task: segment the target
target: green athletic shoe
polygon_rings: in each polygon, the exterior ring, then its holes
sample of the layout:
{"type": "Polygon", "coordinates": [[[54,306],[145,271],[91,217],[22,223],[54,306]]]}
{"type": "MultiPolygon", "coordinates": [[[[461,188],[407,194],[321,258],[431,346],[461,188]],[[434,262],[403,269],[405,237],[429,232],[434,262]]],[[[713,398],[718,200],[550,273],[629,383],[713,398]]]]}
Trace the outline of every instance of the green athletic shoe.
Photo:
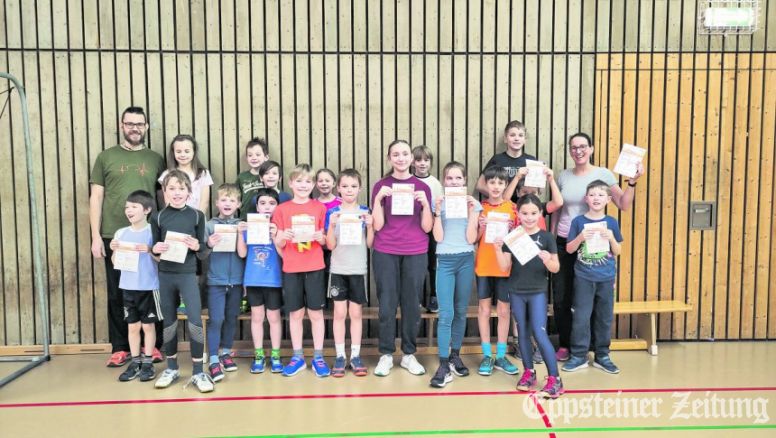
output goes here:
{"type": "Polygon", "coordinates": [[[507,374],[512,375],[518,374],[518,367],[513,364],[505,357],[501,357],[496,359],[494,365],[495,368],[504,372],[507,374]]]}
{"type": "Polygon", "coordinates": [[[489,376],[492,375],[494,366],[494,359],[490,356],[484,356],[479,366],[478,370],[478,374],[485,376],[489,376]]]}

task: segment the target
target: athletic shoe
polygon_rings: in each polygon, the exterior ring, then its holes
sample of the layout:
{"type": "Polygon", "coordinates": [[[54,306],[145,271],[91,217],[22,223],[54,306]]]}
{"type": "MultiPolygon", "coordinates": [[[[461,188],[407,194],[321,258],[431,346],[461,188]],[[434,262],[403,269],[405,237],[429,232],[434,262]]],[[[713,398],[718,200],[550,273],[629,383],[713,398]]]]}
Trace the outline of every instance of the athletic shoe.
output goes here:
{"type": "Polygon", "coordinates": [[[533,390],[533,389],[536,384],[536,375],[534,370],[525,369],[519,381],[518,381],[516,389],[519,391],[524,391],[524,392],[533,390]]]}
{"type": "Polygon", "coordinates": [[[139,380],[142,382],[146,382],[152,380],[156,377],[156,373],[154,367],[152,363],[143,363],[140,369],[139,380]]]}
{"type": "Polygon", "coordinates": [[[400,366],[408,370],[411,374],[416,375],[421,375],[425,373],[425,369],[417,360],[414,354],[407,354],[409,355],[404,355],[401,361],[400,366]]]}
{"type": "Polygon", "coordinates": [[[618,374],[621,370],[613,363],[608,355],[604,356],[596,357],[593,363],[593,367],[600,369],[610,374],[618,374]]]}
{"type": "Polygon", "coordinates": [[[494,366],[494,359],[490,356],[484,356],[479,366],[478,370],[478,374],[485,376],[489,376],[492,375],[494,366]]]}
{"type": "Polygon", "coordinates": [[[190,381],[184,386],[184,390],[190,384],[194,384],[201,393],[211,392],[215,389],[214,383],[210,376],[206,373],[202,372],[191,377],[190,381]]]}
{"type": "Polygon", "coordinates": [[[113,353],[107,362],[106,367],[121,367],[131,359],[130,353],[125,351],[118,351],[113,353]]]}
{"type": "Polygon", "coordinates": [[[548,376],[545,384],[541,391],[541,395],[545,398],[549,398],[553,399],[557,398],[565,392],[560,377],[548,376]]]}
{"type": "Polygon", "coordinates": [[[164,359],[164,357],[158,348],[154,348],[152,354],[152,362],[155,363],[161,363],[164,359]]]}
{"type": "Polygon", "coordinates": [[[432,296],[431,298],[430,296],[429,302],[427,307],[427,311],[433,313],[437,313],[439,312],[439,308],[438,301],[436,296],[432,296]]]}
{"type": "Polygon", "coordinates": [[[393,359],[392,355],[388,354],[383,354],[380,358],[378,363],[374,371],[374,375],[384,377],[389,375],[390,371],[393,366],[393,359]]]}
{"type": "Polygon", "coordinates": [[[231,355],[229,354],[224,354],[219,358],[222,365],[224,371],[228,372],[232,372],[237,371],[238,368],[231,355]]]}
{"type": "Polygon", "coordinates": [[[570,358],[570,352],[568,348],[562,347],[557,350],[556,355],[556,360],[559,361],[568,361],[570,358]]]}
{"type": "Polygon", "coordinates": [[[363,363],[359,356],[351,357],[350,366],[355,376],[361,377],[366,376],[368,371],[366,365],[365,367],[363,363]]]}
{"type": "Polygon", "coordinates": [[[464,364],[459,354],[455,353],[451,353],[449,357],[449,365],[450,371],[452,371],[455,375],[460,376],[469,376],[469,370],[464,364]]]}
{"type": "Polygon", "coordinates": [[[160,377],[156,380],[155,384],[155,388],[161,389],[169,387],[173,383],[179,379],[180,375],[179,369],[174,370],[168,368],[163,371],[160,377]]]}
{"type": "Polygon", "coordinates": [[[518,367],[513,364],[505,357],[495,359],[494,368],[502,371],[509,375],[513,375],[518,374],[519,370],[518,367]]]}
{"type": "MultiPolygon", "coordinates": [[[[270,360],[270,365],[271,365],[270,369],[272,373],[282,373],[283,371],[283,366],[280,357],[271,357],[270,360]]],[[[263,366],[263,359],[262,361],[262,368],[263,366]]]]}
{"type": "Polygon", "coordinates": [[[208,371],[212,381],[217,382],[221,381],[224,377],[224,373],[222,367],[220,363],[214,363],[209,365],[208,371]]]}
{"type": "Polygon", "coordinates": [[[332,377],[342,377],[345,375],[346,359],[345,357],[337,356],[335,360],[334,364],[331,370],[332,377]]]}
{"type": "MultiPolygon", "coordinates": [[[[250,373],[255,374],[259,374],[264,372],[265,368],[265,358],[263,357],[257,357],[259,358],[255,358],[252,364],[250,369],[250,373]]],[[[280,368],[282,372],[282,364],[280,368]]]]}
{"type": "Polygon", "coordinates": [[[437,388],[442,388],[448,383],[452,382],[453,378],[452,371],[451,373],[452,363],[448,366],[440,365],[436,371],[430,382],[430,386],[437,388]]]}
{"type": "Polygon", "coordinates": [[[583,357],[571,356],[566,363],[562,366],[562,370],[566,372],[573,372],[578,370],[583,369],[588,367],[588,362],[587,357],[583,357]]]}
{"type": "Polygon", "coordinates": [[[131,362],[126,369],[119,377],[119,381],[124,382],[130,381],[136,378],[140,375],[141,364],[137,362],[131,362]]]}
{"type": "Polygon", "coordinates": [[[316,376],[319,377],[328,377],[331,373],[330,369],[325,361],[322,357],[316,357],[312,360],[311,364],[316,376]]]}
{"type": "Polygon", "coordinates": [[[512,356],[517,359],[520,360],[522,359],[519,344],[520,343],[516,342],[511,345],[512,350],[512,356]]]}
{"type": "Polygon", "coordinates": [[[532,359],[534,364],[542,364],[544,361],[540,350],[537,348],[538,349],[534,349],[532,359]]]}
{"type": "Polygon", "coordinates": [[[249,313],[250,311],[250,307],[246,297],[244,297],[241,299],[240,308],[241,313],[249,313]]]}
{"type": "Polygon", "coordinates": [[[294,375],[307,368],[306,362],[303,357],[293,356],[290,360],[288,364],[283,368],[282,372],[283,376],[289,377],[294,375]]]}

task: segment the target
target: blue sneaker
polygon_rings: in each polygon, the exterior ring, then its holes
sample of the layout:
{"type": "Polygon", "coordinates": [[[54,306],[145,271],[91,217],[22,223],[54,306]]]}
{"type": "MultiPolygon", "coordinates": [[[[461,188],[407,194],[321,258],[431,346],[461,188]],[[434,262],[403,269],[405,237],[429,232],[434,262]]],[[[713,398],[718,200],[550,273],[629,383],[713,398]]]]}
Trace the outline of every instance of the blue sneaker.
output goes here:
{"type": "Polygon", "coordinates": [[[600,369],[610,374],[618,374],[621,370],[613,363],[608,355],[604,356],[596,357],[593,363],[593,367],[600,369]]]}
{"type": "Polygon", "coordinates": [[[280,357],[271,357],[270,360],[270,365],[271,365],[270,369],[272,373],[282,373],[284,368],[280,359],[280,357]]]}
{"type": "Polygon", "coordinates": [[[566,372],[573,372],[578,370],[583,369],[588,367],[588,361],[586,355],[585,357],[571,356],[567,362],[562,366],[562,370],[566,372]]]}
{"type": "Polygon", "coordinates": [[[257,357],[259,358],[255,358],[252,364],[250,369],[250,373],[255,374],[259,374],[264,372],[265,368],[265,358],[263,357],[257,357]]]}
{"type": "Polygon", "coordinates": [[[282,372],[283,376],[289,377],[294,375],[307,368],[306,362],[303,357],[297,356],[293,356],[287,365],[283,368],[282,372]]]}
{"type": "Polygon", "coordinates": [[[336,378],[345,376],[346,361],[345,357],[337,356],[335,362],[331,370],[331,375],[336,378]]]}
{"type": "Polygon", "coordinates": [[[484,356],[479,366],[478,370],[478,374],[485,376],[489,376],[492,375],[494,366],[494,359],[490,356],[484,356]]]}
{"type": "Polygon", "coordinates": [[[331,372],[328,366],[323,357],[317,357],[312,360],[312,366],[314,370],[317,377],[325,377],[330,376],[331,372]]]}
{"type": "Polygon", "coordinates": [[[496,359],[494,365],[495,369],[501,370],[507,374],[512,375],[516,375],[519,371],[518,367],[513,364],[505,357],[501,357],[496,359]]]}

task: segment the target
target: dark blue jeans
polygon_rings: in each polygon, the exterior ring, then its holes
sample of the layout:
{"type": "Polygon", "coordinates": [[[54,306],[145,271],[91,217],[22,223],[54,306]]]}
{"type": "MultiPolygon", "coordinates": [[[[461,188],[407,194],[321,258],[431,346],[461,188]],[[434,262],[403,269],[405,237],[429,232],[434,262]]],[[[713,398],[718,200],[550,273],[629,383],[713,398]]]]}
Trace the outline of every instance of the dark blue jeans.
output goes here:
{"type": "Polygon", "coordinates": [[[207,327],[207,336],[208,352],[209,356],[218,355],[220,347],[231,349],[235,335],[240,308],[240,303],[243,290],[242,285],[232,285],[228,286],[208,286],[208,305],[209,319],[207,327]]]}
{"type": "Polygon", "coordinates": [[[511,293],[510,298],[512,312],[518,325],[518,333],[521,356],[524,368],[533,370],[533,350],[530,338],[532,333],[547,367],[550,376],[559,376],[554,348],[548,336],[546,328],[547,316],[547,297],[544,291],[530,293],[511,293]]]}
{"type": "Polygon", "coordinates": [[[609,354],[611,335],[611,328],[613,320],[614,288],[614,280],[596,282],[583,279],[577,276],[574,280],[575,289],[572,310],[573,319],[571,335],[571,355],[577,357],[586,357],[591,344],[591,313],[595,313],[592,323],[593,346],[596,357],[605,356],[609,354]]]}

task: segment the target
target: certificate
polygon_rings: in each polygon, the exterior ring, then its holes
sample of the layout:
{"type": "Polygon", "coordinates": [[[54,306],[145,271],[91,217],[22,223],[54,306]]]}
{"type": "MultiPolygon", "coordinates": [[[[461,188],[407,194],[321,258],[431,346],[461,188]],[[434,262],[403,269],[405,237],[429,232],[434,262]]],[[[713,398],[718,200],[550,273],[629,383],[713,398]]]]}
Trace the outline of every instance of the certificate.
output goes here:
{"type": "Polygon", "coordinates": [[[140,252],[135,249],[137,244],[129,242],[119,242],[119,247],[114,252],[113,263],[114,269],[132,272],[138,272],[139,258],[140,252]]]}
{"type": "Polygon", "coordinates": [[[316,221],[314,216],[302,214],[304,215],[296,215],[291,217],[292,225],[292,230],[294,234],[292,242],[297,243],[311,242],[313,239],[313,235],[315,232],[316,221]]]}
{"type": "Polygon", "coordinates": [[[338,244],[343,245],[361,245],[363,238],[363,223],[361,214],[353,213],[340,213],[338,224],[339,228],[339,235],[338,244]]]}
{"type": "Polygon", "coordinates": [[[584,223],[584,229],[586,231],[591,230],[595,232],[594,237],[585,240],[585,249],[587,254],[606,253],[610,252],[610,245],[607,236],[607,227],[606,222],[602,221],[600,222],[584,223]]]}
{"type": "Polygon", "coordinates": [[[184,240],[188,235],[183,233],[168,231],[164,242],[168,245],[168,250],[161,254],[159,259],[177,263],[184,263],[189,250],[189,248],[184,244],[184,240]]]}
{"type": "Polygon", "coordinates": [[[236,251],[237,233],[237,225],[229,224],[215,224],[214,229],[214,233],[220,236],[220,240],[212,249],[213,252],[232,252],[236,251]]]}
{"type": "Polygon", "coordinates": [[[518,226],[504,238],[504,242],[508,247],[514,256],[521,265],[524,265],[537,256],[540,252],[539,248],[531,237],[524,231],[522,227],[518,226]]]}
{"type": "Polygon", "coordinates": [[[414,184],[404,184],[396,183],[392,185],[391,206],[391,215],[413,215],[414,213],[415,191],[414,184]]]}
{"type": "Polygon", "coordinates": [[[249,213],[247,216],[247,229],[246,244],[255,245],[263,245],[270,244],[270,216],[266,214],[254,213],[249,213]]]}
{"type": "Polygon", "coordinates": [[[524,184],[527,187],[544,188],[546,187],[547,178],[544,172],[545,166],[543,162],[534,160],[526,160],[526,165],[528,172],[525,177],[524,184]]]}
{"type": "Polygon", "coordinates": [[[614,168],[614,172],[630,178],[634,177],[637,171],[638,164],[642,162],[642,160],[646,153],[646,149],[628,144],[624,144],[614,168]]]}
{"type": "Polygon", "coordinates": [[[468,218],[468,208],[466,187],[444,187],[444,193],[445,217],[449,219],[464,218],[468,218]]]}
{"type": "Polygon", "coordinates": [[[485,234],[485,243],[494,243],[499,238],[503,238],[508,234],[511,221],[509,213],[497,212],[488,212],[485,234]]]}

